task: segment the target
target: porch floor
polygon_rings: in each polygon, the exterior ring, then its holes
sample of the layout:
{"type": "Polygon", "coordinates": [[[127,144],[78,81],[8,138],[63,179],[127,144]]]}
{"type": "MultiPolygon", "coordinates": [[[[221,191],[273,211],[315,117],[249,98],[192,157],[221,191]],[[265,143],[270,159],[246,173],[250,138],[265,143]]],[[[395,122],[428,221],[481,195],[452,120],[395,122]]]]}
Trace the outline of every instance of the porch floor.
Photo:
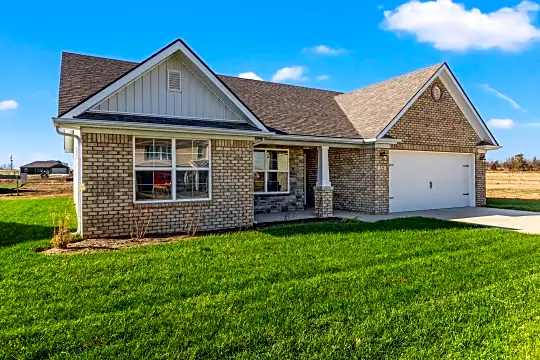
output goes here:
{"type": "MultiPolygon", "coordinates": [[[[267,223],[288,221],[310,219],[316,218],[313,208],[309,208],[304,210],[287,213],[281,213],[277,212],[273,213],[263,213],[255,214],[255,222],[259,224],[262,223],[267,223]]],[[[381,220],[381,216],[363,214],[349,211],[334,209],[334,217],[341,218],[356,218],[363,221],[370,222],[381,220]]]]}

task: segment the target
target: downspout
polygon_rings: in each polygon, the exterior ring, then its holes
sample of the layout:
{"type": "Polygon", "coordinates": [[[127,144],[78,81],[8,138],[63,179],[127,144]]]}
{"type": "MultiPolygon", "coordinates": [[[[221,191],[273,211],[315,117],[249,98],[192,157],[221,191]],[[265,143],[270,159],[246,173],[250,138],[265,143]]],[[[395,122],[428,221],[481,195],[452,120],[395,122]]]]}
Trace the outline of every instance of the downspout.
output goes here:
{"type": "Polygon", "coordinates": [[[77,233],[82,234],[82,140],[80,136],[62,131],[60,130],[59,126],[55,126],[56,131],[59,135],[72,137],[76,140],[78,144],[77,151],[78,164],[77,179],[77,198],[78,196],[77,203],[77,233]]]}

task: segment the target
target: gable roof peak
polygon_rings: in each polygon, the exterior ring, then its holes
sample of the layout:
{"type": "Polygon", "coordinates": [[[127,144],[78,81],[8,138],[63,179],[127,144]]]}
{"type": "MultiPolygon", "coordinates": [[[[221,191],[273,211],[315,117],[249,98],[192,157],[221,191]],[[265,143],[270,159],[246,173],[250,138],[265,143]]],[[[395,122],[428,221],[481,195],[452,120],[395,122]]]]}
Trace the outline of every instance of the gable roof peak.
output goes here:
{"type": "Polygon", "coordinates": [[[377,138],[385,128],[406,106],[417,94],[438,72],[446,63],[439,63],[387,80],[350,92],[336,96],[335,99],[354,127],[366,138],[377,138]]]}

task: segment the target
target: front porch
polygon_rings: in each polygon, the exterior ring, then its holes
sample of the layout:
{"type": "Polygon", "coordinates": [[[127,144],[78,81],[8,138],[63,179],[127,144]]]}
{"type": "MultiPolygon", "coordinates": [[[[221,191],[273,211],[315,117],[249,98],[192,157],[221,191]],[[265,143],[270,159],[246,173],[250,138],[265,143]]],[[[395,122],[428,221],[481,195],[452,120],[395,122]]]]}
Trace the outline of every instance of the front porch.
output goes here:
{"type": "MultiPolygon", "coordinates": [[[[255,214],[255,224],[260,224],[293,221],[321,218],[316,215],[314,208],[309,208],[303,210],[291,212],[281,212],[263,213],[255,214]]],[[[403,217],[397,214],[387,215],[372,215],[360,213],[352,211],[334,209],[332,218],[349,219],[356,219],[367,222],[375,222],[381,220],[386,220],[391,218],[406,217],[406,212],[403,217]]]]}
{"type": "Polygon", "coordinates": [[[336,211],[345,211],[338,214],[356,218],[360,214],[388,214],[388,149],[371,146],[354,147],[350,146],[332,146],[309,144],[305,146],[289,146],[281,143],[277,145],[261,144],[255,147],[254,167],[255,177],[254,208],[255,218],[264,221],[285,221],[295,219],[308,219],[314,217],[325,218],[336,217],[336,211]],[[270,175],[284,175],[272,183],[270,175]],[[289,164],[287,169],[283,164],[289,164]]]}

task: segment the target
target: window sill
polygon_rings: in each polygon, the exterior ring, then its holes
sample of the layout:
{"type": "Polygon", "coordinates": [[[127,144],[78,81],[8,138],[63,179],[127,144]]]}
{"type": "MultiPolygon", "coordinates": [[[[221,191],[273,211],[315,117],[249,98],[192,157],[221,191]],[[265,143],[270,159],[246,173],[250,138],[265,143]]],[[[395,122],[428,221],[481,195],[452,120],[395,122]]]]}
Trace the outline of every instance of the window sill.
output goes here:
{"type": "Polygon", "coordinates": [[[137,205],[152,204],[163,204],[180,203],[184,203],[203,202],[207,202],[213,200],[210,198],[192,198],[194,199],[168,200],[136,200],[132,202],[137,205]]]}
{"type": "Polygon", "coordinates": [[[289,195],[292,193],[290,192],[254,192],[254,195],[289,195]]]}

